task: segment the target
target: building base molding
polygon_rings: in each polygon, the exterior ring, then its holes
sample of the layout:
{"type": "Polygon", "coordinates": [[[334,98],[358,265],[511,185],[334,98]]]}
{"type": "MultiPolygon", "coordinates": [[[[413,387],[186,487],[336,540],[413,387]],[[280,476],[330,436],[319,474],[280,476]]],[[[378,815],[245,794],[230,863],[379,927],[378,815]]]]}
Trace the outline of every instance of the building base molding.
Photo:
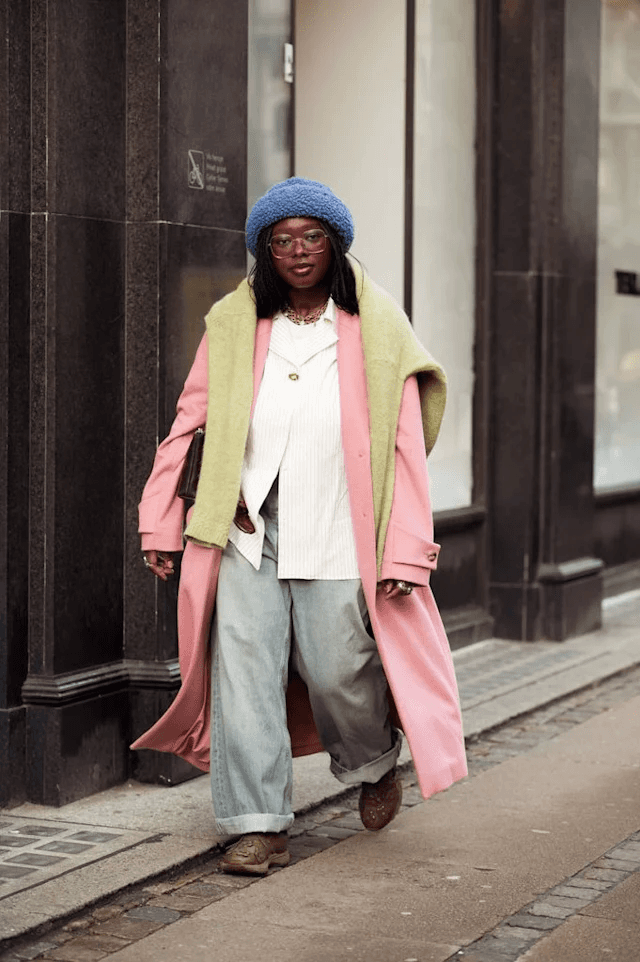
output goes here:
{"type": "Polygon", "coordinates": [[[26,756],[29,760],[26,778],[28,800],[39,804],[59,807],[78,799],[124,782],[128,776],[129,712],[129,695],[126,690],[101,695],[81,701],[57,705],[32,704],[26,707],[26,756]]]}
{"type": "Polygon", "coordinates": [[[149,751],[131,752],[127,746],[141,733],[151,727],[170,705],[180,685],[180,672],[177,658],[163,661],[125,660],[51,676],[28,675],[22,690],[24,706],[12,712],[0,712],[0,732],[2,745],[16,745],[7,757],[19,759],[31,758],[29,771],[13,774],[11,770],[0,791],[0,805],[16,804],[26,800],[42,804],[61,805],[112,786],[132,777],[140,781],[173,786],[202,773],[174,755],[149,751]]]}
{"type": "Polygon", "coordinates": [[[603,570],[603,589],[604,597],[608,598],[631,591],[635,591],[640,590],[640,561],[632,561],[623,564],[608,566],[603,570]]]}
{"type": "Polygon", "coordinates": [[[180,685],[180,672],[177,658],[160,662],[150,662],[139,660],[124,660],[87,668],[76,671],[47,676],[41,675],[29,675],[22,688],[22,696],[24,704],[60,705],[67,704],[130,687],[176,692],[180,685]]]}
{"type": "Polygon", "coordinates": [[[25,785],[26,766],[25,757],[26,711],[23,706],[0,709],[0,745],[2,749],[2,773],[0,779],[0,808],[8,808],[18,805],[27,800],[25,785]]]}
{"type": "Polygon", "coordinates": [[[495,637],[526,641],[548,640],[561,641],[599,629],[602,623],[601,609],[603,593],[603,561],[593,558],[581,558],[569,562],[539,565],[539,581],[527,584],[496,584],[491,586],[492,606],[496,626],[495,637]]]}
{"type": "Polygon", "coordinates": [[[494,629],[494,620],[486,610],[477,606],[469,606],[442,612],[443,621],[451,649],[457,649],[492,637],[494,629]]]}
{"type": "Polygon", "coordinates": [[[600,571],[594,574],[572,580],[550,581],[542,584],[542,627],[543,637],[552,641],[563,641],[568,638],[594,631],[602,627],[602,611],[603,583],[602,575],[600,571]]]}
{"type": "MultiPolygon", "coordinates": [[[[201,770],[193,766],[179,757],[169,753],[149,750],[129,751],[130,769],[130,777],[140,782],[170,786],[179,784],[203,774],[201,770]]],[[[149,688],[131,688],[130,695],[131,742],[152,726],[170,706],[174,696],[173,692],[157,690],[149,688]]]]}

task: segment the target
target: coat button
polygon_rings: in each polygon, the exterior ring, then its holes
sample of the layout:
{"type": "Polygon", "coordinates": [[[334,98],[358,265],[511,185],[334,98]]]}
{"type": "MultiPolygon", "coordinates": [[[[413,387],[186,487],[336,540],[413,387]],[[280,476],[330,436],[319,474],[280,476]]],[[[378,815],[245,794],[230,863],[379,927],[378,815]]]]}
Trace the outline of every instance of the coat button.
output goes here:
{"type": "Polygon", "coordinates": [[[436,561],[437,555],[435,552],[432,552],[427,555],[428,560],[432,562],[436,561]]]}
{"type": "Polygon", "coordinates": [[[288,375],[290,380],[296,381],[299,379],[299,375],[297,373],[293,372],[288,375]]]}

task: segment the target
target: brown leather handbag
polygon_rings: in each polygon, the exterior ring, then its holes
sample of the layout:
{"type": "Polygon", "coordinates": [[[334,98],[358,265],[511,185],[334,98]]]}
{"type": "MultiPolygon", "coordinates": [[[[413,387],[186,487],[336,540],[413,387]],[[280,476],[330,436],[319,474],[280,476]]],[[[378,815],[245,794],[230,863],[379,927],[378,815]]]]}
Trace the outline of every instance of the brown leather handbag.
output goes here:
{"type": "Polygon", "coordinates": [[[187,453],[177,492],[179,497],[184,500],[190,502],[195,501],[196,493],[200,474],[205,436],[205,432],[203,428],[197,428],[195,432],[187,453]]]}

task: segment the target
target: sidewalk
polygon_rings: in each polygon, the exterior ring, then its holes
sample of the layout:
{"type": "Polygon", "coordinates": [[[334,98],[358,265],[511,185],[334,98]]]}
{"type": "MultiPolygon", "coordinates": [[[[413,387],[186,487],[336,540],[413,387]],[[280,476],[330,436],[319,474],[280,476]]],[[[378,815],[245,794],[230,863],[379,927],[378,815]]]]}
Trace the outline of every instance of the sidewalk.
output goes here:
{"type": "MultiPolygon", "coordinates": [[[[204,777],[170,789],[131,783],[55,810],[28,804],[0,814],[0,940],[33,931],[44,923],[67,916],[119,890],[186,863],[211,850],[220,840],[213,834],[208,779],[204,777]]],[[[471,738],[511,719],[640,663],[640,592],[634,592],[606,604],[604,630],[568,642],[524,644],[492,640],[455,652],[466,735],[471,738]]],[[[295,761],[294,807],[299,814],[342,793],[342,787],[328,774],[325,756],[312,756],[295,761]]],[[[403,761],[411,760],[405,747],[403,761]]]]}
{"type": "Polygon", "coordinates": [[[637,962],[640,924],[631,906],[640,878],[639,796],[640,695],[529,752],[509,760],[400,815],[388,830],[379,834],[359,833],[308,859],[238,891],[108,956],[111,962],[169,962],[213,958],[218,962],[433,962],[501,962],[506,959],[541,962],[595,962],[608,957],[617,962],[637,962]],[[599,867],[603,861],[623,866],[622,872],[599,867]],[[579,947],[572,942],[576,930],[582,934],[579,947]],[[627,878],[617,889],[616,876],[627,878]],[[558,926],[548,937],[548,924],[558,926]],[[603,898],[601,886],[612,888],[603,898]]]}

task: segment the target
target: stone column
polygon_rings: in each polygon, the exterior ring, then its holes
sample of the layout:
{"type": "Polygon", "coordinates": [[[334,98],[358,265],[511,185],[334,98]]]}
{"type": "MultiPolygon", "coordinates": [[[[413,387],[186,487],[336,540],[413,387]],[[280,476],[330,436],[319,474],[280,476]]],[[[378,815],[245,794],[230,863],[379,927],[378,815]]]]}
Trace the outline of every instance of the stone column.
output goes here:
{"type": "Polygon", "coordinates": [[[122,666],[122,579],[124,379],[123,375],[125,264],[125,0],[99,5],[80,0],[32,0],[31,9],[31,266],[29,540],[29,673],[21,691],[27,714],[26,758],[28,798],[47,804],[59,804],[127,778],[128,695],[126,674],[122,666]]]}
{"type": "Polygon", "coordinates": [[[2,181],[0,233],[0,443],[3,452],[0,503],[0,805],[28,799],[56,806],[135,776],[171,784],[196,772],[170,756],[129,752],[131,739],[153,723],[179,686],[175,624],[175,586],[157,585],[141,565],[135,510],[158,443],[170,426],[178,394],[204,329],[203,316],[213,301],[235,286],[245,272],[247,40],[247,2],[168,0],[30,0],[0,0],[0,153],[2,181]]]}
{"type": "MultiPolygon", "coordinates": [[[[246,2],[164,0],[159,5],[148,0],[128,0],[127,167],[126,416],[124,646],[131,686],[131,721],[133,737],[150,727],[169,705],[179,687],[175,619],[177,583],[160,584],[143,568],[137,531],[137,506],[159,441],[166,435],[174,416],[176,401],[205,327],[203,319],[211,304],[237,285],[246,272],[244,224],[246,218],[247,74],[248,16],[246,2]]],[[[198,772],[173,756],[147,752],[134,753],[132,771],[136,779],[174,783],[198,772]]]]}
{"type": "Polygon", "coordinates": [[[30,136],[29,132],[30,24],[18,0],[1,0],[0,5],[0,119],[0,544],[0,773],[0,807],[17,803],[25,799],[25,745],[26,719],[21,697],[21,687],[27,672],[28,492],[29,456],[29,388],[30,136]]]}
{"type": "Polygon", "coordinates": [[[491,355],[490,492],[491,533],[490,591],[497,636],[520,639],[562,639],[600,626],[602,562],[593,555],[594,531],[593,484],[595,308],[600,0],[509,0],[498,4],[496,48],[494,154],[494,257],[491,355]]]}

